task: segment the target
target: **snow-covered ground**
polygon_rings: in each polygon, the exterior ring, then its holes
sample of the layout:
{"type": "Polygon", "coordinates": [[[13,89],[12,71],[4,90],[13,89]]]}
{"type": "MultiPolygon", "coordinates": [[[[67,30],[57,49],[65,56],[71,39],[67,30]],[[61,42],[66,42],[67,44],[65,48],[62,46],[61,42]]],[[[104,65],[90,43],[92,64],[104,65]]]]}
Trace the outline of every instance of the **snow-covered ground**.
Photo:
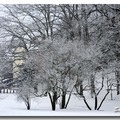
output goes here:
{"type": "MultiPolygon", "coordinates": [[[[120,99],[117,97],[114,98],[114,100],[110,100],[108,96],[108,98],[103,104],[103,105],[99,111],[94,111],[96,110],[89,111],[85,105],[83,101],[83,100],[78,99],[76,96],[72,95],[70,102],[67,109],[63,110],[59,109],[59,108],[58,104],[57,107],[56,111],[52,111],[51,108],[50,102],[48,97],[38,98],[32,99],[31,104],[31,110],[26,110],[26,107],[24,103],[19,101],[17,101],[17,98],[15,94],[0,94],[0,116],[120,116],[120,112],[114,112],[114,108],[116,107],[120,107],[120,99]]],[[[94,102],[93,99],[88,99],[88,101],[91,105],[92,106],[94,102]]]]}

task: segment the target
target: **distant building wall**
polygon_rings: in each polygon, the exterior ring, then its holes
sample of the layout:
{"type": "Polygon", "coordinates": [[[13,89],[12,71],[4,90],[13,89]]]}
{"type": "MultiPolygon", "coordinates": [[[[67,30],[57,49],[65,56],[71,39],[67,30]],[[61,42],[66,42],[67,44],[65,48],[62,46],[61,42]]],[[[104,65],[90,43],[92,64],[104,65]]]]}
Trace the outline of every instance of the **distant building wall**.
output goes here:
{"type": "Polygon", "coordinates": [[[26,52],[24,47],[19,47],[14,51],[14,55],[13,68],[13,79],[15,79],[19,76],[20,70],[20,66],[22,66],[25,62],[25,56],[26,52]]]}

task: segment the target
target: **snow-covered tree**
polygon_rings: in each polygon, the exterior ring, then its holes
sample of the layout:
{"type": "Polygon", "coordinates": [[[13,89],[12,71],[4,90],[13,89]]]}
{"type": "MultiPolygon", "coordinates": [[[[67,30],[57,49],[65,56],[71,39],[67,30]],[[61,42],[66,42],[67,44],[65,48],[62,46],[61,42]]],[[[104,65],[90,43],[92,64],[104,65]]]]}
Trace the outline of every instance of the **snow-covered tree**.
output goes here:
{"type": "Polygon", "coordinates": [[[18,82],[16,82],[17,88],[18,86],[17,94],[19,99],[21,98],[25,103],[27,107],[27,109],[30,109],[30,101],[32,97],[39,97],[44,96],[46,88],[46,83],[42,77],[43,77],[44,69],[44,59],[42,55],[41,56],[40,51],[36,50],[30,50],[25,62],[23,64],[20,68],[20,73],[17,79],[18,82]]]}
{"type": "Polygon", "coordinates": [[[42,4],[34,5],[24,5],[2,5],[4,14],[0,14],[0,18],[1,22],[0,27],[4,32],[4,34],[0,34],[1,37],[9,37],[12,45],[16,48],[19,41],[23,42],[27,56],[24,63],[21,67],[20,75],[18,78],[19,91],[18,92],[22,99],[22,95],[26,98],[25,101],[27,100],[27,107],[31,96],[36,96],[36,97],[44,95],[46,93],[48,94],[51,102],[52,110],[56,110],[56,105],[59,100],[61,109],[67,108],[71,95],[75,89],[80,98],[81,96],[89,109],[93,109],[89,105],[85,95],[85,91],[88,90],[89,95],[94,99],[95,103],[94,109],[97,110],[99,109],[109,93],[113,82],[103,77],[107,75],[108,70],[114,71],[116,76],[116,80],[117,94],[119,94],[120,83],[119,60],[120,53],[119,52],[119,36],[120,38],[119,29],[119,5],[85,5],[87,4],[81,5],[74,4],[72,5],[67,4],[65,5],[40,5],[42,4]],[[103,95],[104,96],[98,107],[98,98],[101,92],[106,89],[109,90],[103,95]],[[22,91],[22,87],[26,87],[26,92],[22,91]],[[102,79],[96,78],[100,74],[100,78],[102,79]],[[25,95],[29,93],[29,96],[25,95]]]}

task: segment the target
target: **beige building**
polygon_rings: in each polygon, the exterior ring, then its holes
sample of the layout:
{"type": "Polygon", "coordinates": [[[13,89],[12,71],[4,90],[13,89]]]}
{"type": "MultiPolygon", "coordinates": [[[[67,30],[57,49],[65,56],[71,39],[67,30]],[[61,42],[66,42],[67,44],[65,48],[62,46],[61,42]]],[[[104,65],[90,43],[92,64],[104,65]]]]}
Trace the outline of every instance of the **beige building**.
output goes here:
{"type": "Polygon", "coordinates": [[[26,57],[26,51],[23,44],[21,43],[20,42],[18,46],[14,51],[13,64],[13,79],[16,79],[19,75],[20,71],[20,67],[24,64],[26,57]]]}

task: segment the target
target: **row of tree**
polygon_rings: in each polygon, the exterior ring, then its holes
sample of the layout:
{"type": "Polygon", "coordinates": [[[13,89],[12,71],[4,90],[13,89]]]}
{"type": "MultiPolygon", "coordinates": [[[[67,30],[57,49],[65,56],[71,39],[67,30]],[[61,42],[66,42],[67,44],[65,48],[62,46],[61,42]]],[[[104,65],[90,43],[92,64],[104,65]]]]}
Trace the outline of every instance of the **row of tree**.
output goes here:
{"type": "Polygon", "coordinates": [[[114,86],[119,96],[120,92],[120,21],[120,5],[90,5],[84,4],[80,5],[76,4],[54,5],[50,4],[46,5],[37,4],[33,5],[1,5],[2,10],[0,16],[1,23],[0,24],[1,31],[0,34],[2,42],[5,39],[10,42],[9,47],[9,51],[14,55],[13,48],[17,48],[20,41],[25,49],[25,56],[23,56],[25,60],[24,64],[20,66],[20,73],[17,79],[18,92],[18,96],[24,101],[28,109],[30,109],[30,100],[33,96],[36,97],[41,97],[46,94],[49,96],[51,102],[52,110],[56,110],[56,104],[58,99],[60,99],[60,108],[63,109],[67,108],[71,95],[74,94],[83,99],[85,103],[89,110],[92,110],[92,108],[89,104],[86,98],[85,93],[87,91],[89,92],[92,98],[94,98],[95,104],[94,109],[99,110],[107,96],[114,86]],[[101,101],[98,101],[98,95],[103,91],[105,91],[101,101]],[[109,78],[112,72],[114,74],[114,78],[109,78]]]}

